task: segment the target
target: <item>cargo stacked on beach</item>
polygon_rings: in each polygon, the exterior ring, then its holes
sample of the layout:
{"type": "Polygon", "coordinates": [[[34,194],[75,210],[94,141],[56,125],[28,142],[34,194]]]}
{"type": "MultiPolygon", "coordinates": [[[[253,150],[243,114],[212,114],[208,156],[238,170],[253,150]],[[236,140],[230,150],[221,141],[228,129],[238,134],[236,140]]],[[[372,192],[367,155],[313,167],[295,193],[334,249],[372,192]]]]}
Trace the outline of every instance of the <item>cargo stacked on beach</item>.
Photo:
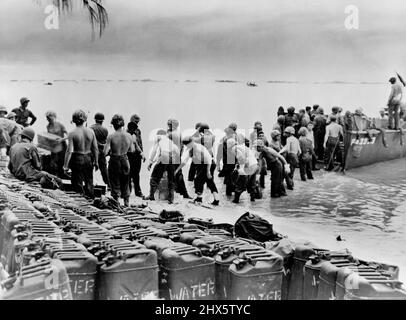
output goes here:
{"type": "Polygon", "coordinates": [[[8,275],[1,283],[0,299],[126,300],[145,299],[196,300],[214,299],[219,300],[272,300],[287,299],[291,300],[336,299],[406,299],[406,292],[398,278],[399,269],[395,266],[359,260],[347,250],[333,251],[325,249],[306,241],[296,242],[273,232],[271,224],[247,213],[238,220],[244,222],[244,228],[235,229],[230,224],[216,224],[210,219],[190,218],[186,221],[181,213],[174,211],[153,212],[149,210],[132,207],[121,210],[98,209],[83,197],[75,193],[56,190],[46,190],[0,179],[0,239],[1,267],[8,275]],[[254,233],[255,227],[266,222],[269,229],[267,233],[254,233]],[[273,241],[264,241],[264,236],[278,239],[273,241]],[[243,236],[238,238],[234,231],[243,236]]]}

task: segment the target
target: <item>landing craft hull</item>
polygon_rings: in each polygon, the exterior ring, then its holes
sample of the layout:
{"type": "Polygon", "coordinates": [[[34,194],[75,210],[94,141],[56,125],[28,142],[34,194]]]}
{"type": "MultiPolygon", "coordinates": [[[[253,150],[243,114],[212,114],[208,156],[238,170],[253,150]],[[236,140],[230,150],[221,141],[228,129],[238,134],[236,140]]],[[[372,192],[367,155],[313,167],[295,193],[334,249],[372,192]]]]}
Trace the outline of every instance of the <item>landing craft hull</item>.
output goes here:
{"type": "Polygon", "coordinates": [[[370,165],[379,162],[398,159],[401,158],[406,157],[406,137],[405,133],[401,138],[401,134],[399,131],[391,130],[386,130],[385,134],[386,148],[384,145],[381,131],[375,138],[374,136],[370,142],[368,138],[367,132],[363,131],[357,132],[353,131],[349,139],[348,144],[346,147],[347,152],[345,169],[350,169],[362,166],[370,165]],[[400,143],[403,139],[403,145],[400,143]]]}

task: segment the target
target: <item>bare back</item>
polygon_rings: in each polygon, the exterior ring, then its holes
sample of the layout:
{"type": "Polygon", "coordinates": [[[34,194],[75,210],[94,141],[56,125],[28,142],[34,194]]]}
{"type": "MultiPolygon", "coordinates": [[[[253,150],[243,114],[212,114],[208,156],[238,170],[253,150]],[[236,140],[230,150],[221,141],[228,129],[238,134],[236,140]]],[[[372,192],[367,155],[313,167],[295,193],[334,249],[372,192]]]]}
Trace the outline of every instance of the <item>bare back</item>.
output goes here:
{"type": "Polygon", "coordinates": [[[72,142],[73,146],[73,152],[76,153],[84,154],[91,153],[95,137],[94,133],[91,129],[84,127],[76,127],[71,133],[70,131],[69,137],[72,142]]]}
{"type": "Polygon", "coordinates": [[[119,156],[127,154],[127,152],[132,151],[133,151],[133,145],[131,136],[129,133],[121,131],[117,131],[108,136],[107,143],[108,145],[109,143],[110,147],[111,155],[114,155],[119,156]]]}

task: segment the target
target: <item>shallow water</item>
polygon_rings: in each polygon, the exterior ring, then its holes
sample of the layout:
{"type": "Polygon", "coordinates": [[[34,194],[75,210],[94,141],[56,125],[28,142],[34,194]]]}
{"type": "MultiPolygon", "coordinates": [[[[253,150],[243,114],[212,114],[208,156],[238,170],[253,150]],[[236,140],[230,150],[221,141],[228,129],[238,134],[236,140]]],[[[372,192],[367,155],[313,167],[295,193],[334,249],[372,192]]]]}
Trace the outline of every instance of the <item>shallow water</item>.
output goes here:
{"type": "MultiPolygon", "coordinates": [[[[241,203],[237,206],[222,195],[221,207],[211,210],[188,204],[179,198],[177,208],[188,216],[212,217],[215,221],[233,223],[246,211],[255,212],[272,222],[275,230],[294,239],[308,239],[322,248],[337,249],[348,248],[356,256],[363,259],[391,263],[400,266],[400,278],[406,283],[406,170],[405,159],[400,159],[349,171],[345,174],[319,171],[315,173],[313,181],[301,182],[296,172],[295,190],[289,191],[287,197],[275,199],[269,197],[269,181],[264,192],[264,199],[251,203],[247,194],[243,194],[241,203]],[[342,237],[342,241],[335,240],[338,235],[342,237]],[[386,172],[392,173],[388,177],[386,172]]],[[[223,195],[225,194],[225,189],[221,182],[217,179],[223,195]]],[[[165,205],[161,203],[151,205],[160,208],[165,205]]],[[[211,201],[211,195],[207,194],[205,201],[211,201]]],[[[188,187],[192,191],[192,184],[188,187]]]]}

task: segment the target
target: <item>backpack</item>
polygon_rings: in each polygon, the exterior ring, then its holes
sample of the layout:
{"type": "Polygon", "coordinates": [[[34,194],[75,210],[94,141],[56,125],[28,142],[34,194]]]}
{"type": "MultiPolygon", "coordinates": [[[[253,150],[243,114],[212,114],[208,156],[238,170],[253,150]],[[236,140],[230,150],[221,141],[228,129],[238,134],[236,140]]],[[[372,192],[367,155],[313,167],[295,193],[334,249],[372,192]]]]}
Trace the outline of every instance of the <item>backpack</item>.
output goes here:
{"type": "Polygon", "coordinates": [[[269,241],[273,241],[281,239],[280,235],[279,235],[273,231],[273,225],[266,220],[257,215],[246,212],[236,222],[234,228],[235,232],[235,236],[250,239],[261,242],[269,241]]]}

